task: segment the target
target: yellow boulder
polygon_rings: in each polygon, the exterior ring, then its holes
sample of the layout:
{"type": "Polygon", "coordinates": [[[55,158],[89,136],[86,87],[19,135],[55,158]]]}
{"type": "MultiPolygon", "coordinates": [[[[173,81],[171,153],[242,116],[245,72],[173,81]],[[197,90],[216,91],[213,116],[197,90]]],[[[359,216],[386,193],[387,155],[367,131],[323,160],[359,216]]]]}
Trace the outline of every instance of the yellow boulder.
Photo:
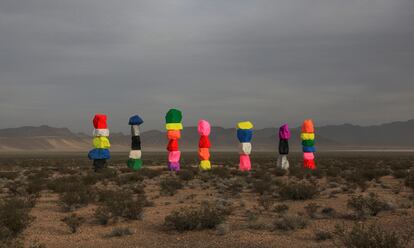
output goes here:
{"type": "Polygon", "coordinates": [[[315,138],[315,134],[313,133],[301,133],[301,139],[304,140],[314,140],[315,138]]]}
{"type": "Polygon", "coordinates": [[[201,160],[200,163],[200,169],[203,170],[211,170],[211,164],[209,160],[201,160]]]}
{"type": "Polygon", "coordinates": [[[253,125],[250,121],[243,121],[245,122],[240,122],[237,124],[237,128],[239,129],[243,129],[245,130],[249,129],[253,129],[254,126],[253,125]]]}
{"type": "Polygon", "coordinates": [[[103,136],[99,136],[101,137],[94,137],[93,140],[93,146],[98,149],[106,149],[110,148],[110,143],[108,138],[103,136]]]}
{"type": "Polygon", "coordinates": [[[182,123],[167,123],[166,126],[166,130],[182,130],[183,128],[183,127],[182,123]]]}

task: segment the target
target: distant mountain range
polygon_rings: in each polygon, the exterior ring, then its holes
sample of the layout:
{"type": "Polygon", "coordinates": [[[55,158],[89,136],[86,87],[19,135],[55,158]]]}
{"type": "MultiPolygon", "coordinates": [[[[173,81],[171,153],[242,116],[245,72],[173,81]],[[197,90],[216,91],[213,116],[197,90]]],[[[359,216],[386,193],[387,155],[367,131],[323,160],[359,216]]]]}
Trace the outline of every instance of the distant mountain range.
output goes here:
{"type": "MultiPolygon", "coordinates": [[[[321,126],[316,128],[316,143],[317,149],[333,150],[350,149],[414,149],[414,119],[412,120],[388,123],[374,126],[361,126],[349,124],[321,126]]],[[[80,133],[73,133],[67,128],[55,128],[44,125],[39,127],[25,127],[0,129],[0,151],[23,151],[27,150],[34,151],[86,151],[91,149],[91,136],[80,133]]],[[[236,150],[239,142],[236,137],[236,132],[235,128],[231,128],[213,127],[210,138],[213,145],[213,150],[236,150]]],[[[274,127],[254,130],[253,145],[254,150],[269,150],[276,151],[278,142],[277,131],[274,127]]],[[[167,143],[167,140],[165,132],[154,130],[141,133],[142,144],[143,150],[164,150],[167,143]]],[[[198,145],[199,138],[196,127],[185,127],[182,133],[182,138],[180,141],[180,148],[183,150],[196,150],[198,145]]],[[[111,150],[116,151],[129,151],[130,135],[126,135],[121,133],[111,133],[110,139],[112,146],[111,150]]],[[[300,150],[300,127],[291,129],[292,135],[290,142],[292,150],[300,150]]]]}

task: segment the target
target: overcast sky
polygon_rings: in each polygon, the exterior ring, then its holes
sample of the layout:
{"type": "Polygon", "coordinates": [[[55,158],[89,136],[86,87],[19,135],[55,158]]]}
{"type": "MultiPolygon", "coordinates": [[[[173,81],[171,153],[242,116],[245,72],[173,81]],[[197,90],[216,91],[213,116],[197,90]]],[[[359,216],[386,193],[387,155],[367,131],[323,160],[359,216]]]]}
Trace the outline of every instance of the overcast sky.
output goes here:
{"type": "Polygon", "coordinates": [[[200,118],[208,119],[214,125],[233,127],[237,121],[251,120],[258,128],[280,126],[284,121],[294,126],[306,118],[313,118],[318,125],[349,123],[366,125],[414,118],[414,0],[408,0],[164,0],[0,0],[0,128],[44,124],[69,128],[75,131],[90,132],[93,127],[91,121],[94,113],[108,113],[110,129],[114,131],[126,131],[129,115],[137,113],[143,117],[145,130],[163,128],[165,111],[172,107],[180,108],[184,115],[184,125],[195,125],[200,118]]]}

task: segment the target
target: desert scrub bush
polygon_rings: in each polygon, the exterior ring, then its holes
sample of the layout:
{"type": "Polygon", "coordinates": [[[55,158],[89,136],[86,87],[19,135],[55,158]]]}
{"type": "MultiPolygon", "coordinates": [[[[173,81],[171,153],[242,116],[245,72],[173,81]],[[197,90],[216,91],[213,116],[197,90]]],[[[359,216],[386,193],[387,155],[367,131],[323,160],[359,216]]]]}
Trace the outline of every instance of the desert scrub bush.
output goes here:
{"type": "Polygon", "coordinates": [[[411,168],[410,171],[405,180],[405,185],[414,189],[414,168],[411,168]]]}
{"type": "Polygon", "coordinates": [[[315,240],[318,241],[323,241],[328,240],[333,238],[333,234],[331,232],[320,230],[316,230],[315,232],[314,230],[315,240]]]}
{"type": "Polygon", "coordinates": [[[172,229],[174,229],[178,231],[182,231],[193,230],[197,228],[199,224],[198,213],[199,212],[195,209],[189,208],[182,208],[178,210],[175,210],[165,217],[164,224],[167,228],[172,229]]]}
{"type": "Polygon", "coordinates": [[[118,174],[116,170],[114,169],[109,168],[105,168],[97,172],[88,172],[86,175],[81,178],[83,184],[88,185],[93,185],[100,181],[107,179],[111,179],[116,178],[118,174]]]}
{"type": "Polygon", "coordinates": [[[293,176],[294,177],[298,178],[299,179],[303,179],[305,177],[306,173],[306,171],[301,167],[297,166],[293,166],[289,168],[289,177],[293,176]]]}
{"type": "Polygon", "coordinates": [[[213,169],[212,167],[211,173],[215,176],[223,179],[227,179],[231,177],[231,175],[230,170],[226,167],[214,167],[213,169]]]}
{"type": "Polygon", "coordinates": [[[19,176],[19,172],[15,171],[1,171],[0,174],[0,178],[4,178],[10,180],[14,180],[19,176]]]}
{"type": "Polygon", "coordinates": [[[348,171],[347,173],[343,174],[343,177],[349,182],[354,183],[361,187],[362,191],[366,189],[366,183],[367,181],[371,181],[374,179],[378,180],[380,177],[391,174],[389,173],[391,172],[387,169],[382,168],[378,168],[371,166],[367,165],[363,167],[355,169],[356,170],[348,171]]]}
{"type": "Polygon", "coordinates": [[[121,237],[125,236],[132,235],[132,233],[130,229],[126,227],[116,227],[112,229],[112,231],[108,234],[104,236],[108,238],[117,237],[121,237]]]}
{"type": "Polygon", "coordinates": [[[29,244],[28,248],[46,248],[46,245],[42,243],[36,242],[36,241],[34,242],[29,244]]]}
{"type": "Polygon", "coordinates": [[[33,218],[29,215],[31,204],[24,200],[16,197],[6,199],[0,202],[0,241],[9,239],[14,237],[21,233],[24,229],[28,227],[31,222],[32,222],[33,218]]]}
{"type": "Polygon", "coordinates": [[[282,169],[280,168],[276,168],[275,171],[275,175],[279,177],[283,176],[287,174],[287,170],[282,169]]]}
{"type": "Polygon", "coordinates": [[[331,177],[338,177],[340,175],[341,171],[342,170],[338,167],[331,166],[327,168],[326,171],[326,176],[331,177]]]}
{"type": "Polygon", "coordinates": [[[63,176],[65,177],[61,177],[54,179],[50,180],[47,184],[47,188],[54,191],[56,193],[79,191],[85,187],[85,186],[81,180],[81,176],[63,176]]]}
{"type": "Polygon", "coordinates": [[[177,190],[182,188],[183,187],[181,181],[176,178],[164,178],[160,183],[160,192],[162,195],[166,195],[173,196],[177,191],[177,190]]]}
{"type": "Polygon", "coordinates": [[[316,218],[317,212],[320,207],[320,206],[315,203],[310,203],[304,207],[306,212],[310,218],[316,218]]]}
{"type": "Polygon", "coordinates": [[[178,172],[178,176],[181,180],[185,181],[189,181],[193,179],[194,177],[194,172],[190,170],[182,170],[178,172]]]}
{"type": "Polygon", "coordinates": [[[224,222],[229,212],[215,206],[215,204],[207,203],[202,203],[198,209],[190,208],[182,208],[178,210],[175,210],[165,217],[164,225],[168,228],[176,230],[181,232],[190,230],[199,229],[211,229],[224,222]]]}
{"type": "Polygon", "coordinates": [[[130,173],[122,174],[117,177],[116,178],[116,183],[119,185],[123,185],[133,183],[140,182],[144,180],[144,177],[138,173],[132,172],[134,173],[130,173]]]}
{"type": "Polygon", "coordinates": [[[318,192],[318,188],[314,185],[309,183],[305,183],[301,182],[302,183],[298,183],[286,184],[282,186],[281,187],[279,193],[282,199],[287,200],[303,200],[312,199],[318,192]]]}
{"type": "Polygon", "coordinates": [[[214,181],[215,177],[212,173],[211,171],[203,171],[199,173],[199,179],[205,183],[210,183],[213,179],[214,181]]]}
{"type": "Polygon", "coordinates": [[[385,230],[378,225],[372,224],[367,227],[363,224],[355,224],[350,230],[345,228],[344,226],[337,225],[335,229],[334,235],[336,240],[339,247],[354,248],[402,248],[407,247],[412,235],[401,235],[394,231],[385,230]]]}
{"type": "Polygon", "coordinates": [[[28,194],[35,195],[39,195],[41,191],[45,188],[46,182],[46,180],[45,179],[40,177],[39,178],[33,177],[35,178],[28,179],[28,182],[26,187],[26,191],[28,194]]]}
{"type": "Polygon", "coordinates": [[[84,223],[85,219],[82,217],[78,216],[74,213],[70,215],[65,217],[62,219],[60,220],[63,222],[67,225],[71,233],[76,233],[80,226],[84,223]]]}
{"type": "Polygon", "coordinates": [[[255,179],[266,180],[271,180],[271,176],[268,171],[261,169],[257,169],[257,170],[253,172],[251,177],[255,179]]]}
{"type": "Polygon", "coordinates": [[[108,224],[110,219],[111,219],[111,213],[108,207],[104,206],[99,206],[94,212],[94,217],[98,224],[102,225],[106,225],[108,224]]]}
{"type": "Polygon", "coordinates": [[[128,192],[124,192],[106,191],[104,200],[102,199],[104,206],[108,209],[104,210],[111,213],[111,217],[121,217],[127,219],[133,220],[137,220],[142,219],[143,212],[144,208],[148,203],[147,199],[146,199],[145,195],[139,195],[136,197],[128,192]]]}
{"type": "Polygon", "coordinates": [[[406,178],[409,174],[409,172],[407,170],[403,169],[397,169],[399,170],[394,170],[392,174],[394,177],[395,178],[399,179],[406,178]]]}
{"type": "Polygon", "coordinates": [[[292,231],[292,230],[301,229],[305,228],[307,226],[308,222],[303,216],[295,215],[283,215],[283,216],[275,220],[273,224],[275,230],[292,231]]]}
{"type": "Polygon", "coordinates": [[[143,168],[142,169],[138,171],[138,174],[143,177],[149,178],[150,179],[160,176],[162,174],[162,170],[157,169],[143,168]]]}
{"type": "Polygon", "coordinates": [[[371,193],[366,197],[365,197],[361,195],[353,195],[349,198],[347,203],[347,207],[351,209],[355,212],[355,217],[359,219],[364,218],[367,216],[376,216],[379,212],[387,210],[390,210],[390,206],[385,202],[380,199],[377,194],[371,193]]]}
{"type": "Polygon", "coordinates": [[[200,207],[198,218],[199,218],[200,226],[203,229],[211,229],[222,223],[226,218],[226,217],[229,213],[230,212],[226,209],[218,206],[217,207],[215,203],[202,203],[201,208],[200,207]]]}
{"type": "Polygon", "coordinates": [[[0,248],[22,248],[24,247],[23,240],[18,238],[13,238],[1,239],[1,235],[2,229],[0,226],[0,248]]]}
{"type": "Polygon", "coordinates": [[[227,187],[226,189],[230,196],[239,196],[243,189],[245,184],[244,180],[243,180],[239,178],[234,179],[236,180],[232,180],[228,182],[227,187]]]}
{"type": "Polygon", "coordinates": [[[285,204],[279,204],[275,206],[274,205],[273,212],[279,213],[277,214],[282,214],[287,212],[289,210],[289,206],[285,204]]]}
{"type": "Polygon", "coordinates": [[[268,195],[261,195],[260,197],[259,195],[258,202],[259,206],[263,207],[264,210],[269,210],[274,204],[275,200],[272,196],[268,195]]]}
{"type": "Polygon", "coordinates": [[[337,216],[337,214],[336,210],[330,207],[326,207],[321,210],[321,214],[323,218],[333,218],[337,216]]]}
{"type": "Polygon", "coordinates": [[[15,180],[8,183],[6,183],[5,188],[7,188],[8,189],[10,194],[14,196],[23,196],[27,195],[26,186],[23,182],[18,180],[15,180]]]}
{"type": "Polygon", "coordinates": [[[271,193],[273,190],[273,184],[271,179],[267,180],[257,179],[253,181],[252,186],[253,192],[255,192],[261,194],[261,195],[267,193],[271,193]]]}
{"type": "Polygon", "coordinates": [[[92,199],[92,194],[89,188],[81,183],[77,189],[73,191],[64,192],[59,195],[59,202],[64,211],[72,211],[75,209],[86,206],[92,199]]]}
{"type": "Polygon", "coordinates": [[[265,230],[270,229],[271,226],[265,218],[261,217],[260,217],[258,213],[247,210],[246,212],[247,222],[247,228],[255,230],[265,230]]]}

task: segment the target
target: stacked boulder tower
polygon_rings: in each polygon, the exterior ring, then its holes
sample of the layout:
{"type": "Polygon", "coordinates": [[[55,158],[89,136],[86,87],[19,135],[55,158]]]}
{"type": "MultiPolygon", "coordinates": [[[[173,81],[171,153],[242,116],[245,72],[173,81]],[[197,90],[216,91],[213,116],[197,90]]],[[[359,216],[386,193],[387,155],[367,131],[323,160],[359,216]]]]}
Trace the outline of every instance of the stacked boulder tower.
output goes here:
{"type": "Polygon", "coordinates": [[[279,129],[279,156],[277,162],[277,167],[285,170],[289,169],[289,160],[288,162],[287,156],[289,153],[289,140],[291,136],[291,134],[289,128],[287,124],[283,124],[279,129]]]}
{"type": "Polygon", "coordinates": [[[314,155],[315,151],[316,151],[314,146],[315,144],[315,133],[313,121],[309,119],[308,119],[306,120],[305,120],[302,126],[302,131],[301,136],[303,152],[304,164],[303,163],[304,168],[310,169],[312,170],[316,169],[315,160],[314,162],[315,157],[314,155]]]}
{"type": "Polygon", "coordinates": [[[210,150],[211,144],[211,143],[209,139],[209,136],[211,132],[211,127],[209,122],[205,120],[200,120],[198,123],[198,132],[200,136],[198,154],[200,160],[200,164],[199,166],[201,170],[211,170],[210,153],[209,148],[210,150]]]}
{"type": "Polygon", "coordinates": [[[174,171],[180,171],[180,161],[181,153],[179,150],[179,146],[178,141],[181,136],[181,130],[183,129],[182,120],[182,112],[177,109],[170,109],[167,113],[165,117],[166,124],[167,136],[169,141],[168,144],[167,149],[169,153],[168,158],[168,166],[169,170],[174,171]]]}
{"type": "Polygon", "coordinates": [[[88,154],[89,159],[93,160],[93,166],[95,171],[98,171],[106,167],[106,163],[107,159],[110,159],[110,154],[109,150],[110,146],[109,138],[109,130],[107,126],[107,116],[103,114],[97,114],[94,116],[93,123],[94,128],[93,135],[93,144],[94,148],[88,154]]]}
{"type": "Polygon", "coordinates": [[[249,121],[245,121],[243,122],[239,122],[237,126],[237,137],[240,143],[239,146],[239,150],[240,158],[239,167],[240,171],[250,171],[251,169],[251,165],[250,156],[252,148],[251,142],[253,135],[253,124],[249,121]]]}
{"type": "Polygon", "coordinates": [[[140,170],[143,164],[142,159],[140,132],[139,126],[143,123],[142,117],[135,115],[129,118],[129,120],[128,124],[130,125],[131,129],[131,150],[129,154],[129,158],[127,162],[127,166],[134,170],[140,170]]]}

